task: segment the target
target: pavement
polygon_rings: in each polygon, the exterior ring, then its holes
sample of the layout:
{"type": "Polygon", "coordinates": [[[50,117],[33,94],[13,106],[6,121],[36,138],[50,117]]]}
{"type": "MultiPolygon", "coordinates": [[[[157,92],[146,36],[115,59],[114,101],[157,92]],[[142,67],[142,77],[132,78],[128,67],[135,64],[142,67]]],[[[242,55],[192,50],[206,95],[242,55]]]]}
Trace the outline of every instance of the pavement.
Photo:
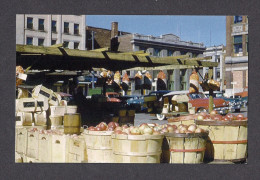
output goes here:
{"type": "MultiPolygon", "coordinates": [[[[162,124],[167,124],[168,122],[167,120],[163,120],[161,121],[157,120],[156,116],[151,116],[150,114],[140,113],[136,113],[135,116],[135,120],[134,125],[137,126],[143,123],[157,123],[161,125],[162,124]]],[[[246,118],[247,116],[247,108],[243,108],[242,107],[241,112],[237,113],[231,113],[236,115],[239,114],[243,114],[246,118]]]]}

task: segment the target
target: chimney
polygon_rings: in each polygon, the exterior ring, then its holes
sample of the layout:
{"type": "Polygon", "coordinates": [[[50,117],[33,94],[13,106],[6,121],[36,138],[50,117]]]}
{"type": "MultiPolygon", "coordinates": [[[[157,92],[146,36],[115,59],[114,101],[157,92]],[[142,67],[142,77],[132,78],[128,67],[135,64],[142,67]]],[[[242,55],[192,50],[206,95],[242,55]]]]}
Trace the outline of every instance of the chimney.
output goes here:
{"type": "Polygon", "coordinates": [[[111,25],[111,39],[117,36],[118,36],[118,22],[112,22],[111,25]]]}

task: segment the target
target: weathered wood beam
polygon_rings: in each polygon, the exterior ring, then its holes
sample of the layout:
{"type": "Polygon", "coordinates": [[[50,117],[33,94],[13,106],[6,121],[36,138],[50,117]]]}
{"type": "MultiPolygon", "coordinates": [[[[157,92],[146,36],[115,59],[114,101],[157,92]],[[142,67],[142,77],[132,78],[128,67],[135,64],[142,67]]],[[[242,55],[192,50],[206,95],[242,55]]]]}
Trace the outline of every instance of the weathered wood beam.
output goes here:
{"type": "Polygon", "coordinates": [[[189,57],[186,55],[181,56],[165,57],[151,57],[135,55],[135,58],[133,55],[129,54],[124,54],[109,52],[104,52],[88,51],[71,49],[65,48],[61,50],[57,48],[48,47],[24,45],[16,45],[16,52],[21,53],[27,53],[42,54],[47,55],[62,56],[65,54],[64,53],[68,56],[75,58],[81,58],[92,59],[97,59],[101,61],[105,61],[109,60],[116,61],[122,61],[141,63],[147,63],[152,64],[150,63],[159,64],[174,64],[178,65],[183,63],[184,65],[185,61],[181,59],[189,57]]]}
{"type": "Polygon", "coordinates": [[[210,60],[213,58],[210,56],[205,57],[193,58],[191,58],[183,59],[186,60],[194,61],[203,60],[210,60]]]}
{"type": "Polygon", "coordinates": [[[88,51],[96,52],[100,52],[109,51],[109,47],[104,47],[106,48],[102,48],[91,50],[88,51]]]}
{"type": "Polygon", "coordinates": [[[63,47],[63,43],[59,43],[61,44],[57,44],[50,46],[50,47],[54,48],[63,47]]]}

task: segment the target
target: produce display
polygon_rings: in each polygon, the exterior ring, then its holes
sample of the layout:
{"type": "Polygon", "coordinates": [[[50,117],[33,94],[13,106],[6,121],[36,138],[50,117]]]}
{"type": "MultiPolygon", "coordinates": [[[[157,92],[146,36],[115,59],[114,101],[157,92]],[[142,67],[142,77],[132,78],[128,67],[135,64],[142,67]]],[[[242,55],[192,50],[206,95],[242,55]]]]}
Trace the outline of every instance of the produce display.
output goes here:
{"type": "Polygon", "coordinates": [[[233,114],[227,114],[224,116],[221,115],[217,113],[218,112],[214,110],[209,114],[208,114],[204,112],[199,113],[198,117],[197,115],[197,120],[210,121],[246,121],[247,119],[248,118],[243,116],[245,115],[241,114],[238,114],[237,116],[233,114]]]}

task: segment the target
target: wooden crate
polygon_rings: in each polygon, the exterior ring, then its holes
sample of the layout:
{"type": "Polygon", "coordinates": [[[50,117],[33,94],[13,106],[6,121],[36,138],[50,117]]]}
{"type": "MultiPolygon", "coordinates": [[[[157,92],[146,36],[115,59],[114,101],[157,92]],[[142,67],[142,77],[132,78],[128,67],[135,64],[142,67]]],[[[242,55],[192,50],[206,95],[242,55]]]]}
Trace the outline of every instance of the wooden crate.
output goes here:
{"type": "Polygon", "coordinates": [[[32,126],[33,121],[34,117],[33,118],[33,113],[29,112],[17,112],[17,113],[16,115],[20,118],[19,125],[26,126],[32,126]]]}
{"type": "Polygon", "coordinates": [[[66,107],[64,106],[50,106],[50,115],[53,116],[64,116],[64,115],[66,111],[66,107]]]}
{"type": "Polygon", "coordinates": [[[18,110],[16,111],[23,112],[34,112],[36,108],[36,100],[33,98],[20,98],[22,99],[18,99],[17,104],[17,105],[18,110]]]}
{"type": "Polygon", "coordinates": [[[38,112],[47,111],[49,108],[49,104],[47,99],[46,98],[38,97],[39,98],[35,98],[36,102],[36,107],[35,111],[38,112]]]}
{"type": "Polygon", "coordinates": [[[27,143],[27,132],[26,128],[16,127],[15,130],[16,130],[15,143],[15,150],[17,153],[24,154],[26,153],[27,143]]]}
{"type": "Polygon", "coordinates": [[[41,111],[43,112],[35,112],[34,115],[34,124],[37,126],[43,126],[47,125],[47,120],[46,111],[41,111]]]}
{"type": "Polygon", "coordinates": [[[127,110],[127,114],[125,115],[130,116],[135,116],[135,110],[127,110]]]}
{"type": "Polygon", "coordinates": [[[207,148],[205,154],[206,161],[225,161],[240,162],[244,161],[247,157],[247,130],[248,132],[247,124],[247,120],[245,121],[196,121],[196,124],[200,127],[209,131],[209,138],[207,144],[207,148]]]}
{"type": "Polygon", "coordinates": [[[41,85],[39,85],[35,87],[32,92],[32,97],[35,98],[43,98],[47,100],[48,101],[51,99],[53,92],[52,90],[45,87],[41,85]]]}
{"type": "Polygon", "coordinates": [[[170,162],[168,163],[187,164],[194,164],[203,163],[205,148],[206,150],[206,142],[208,135],[208,133],[193,133],[189,134],[181,133],[176,134],[174,133],[168,133],[164,136],[166,136],[168,142],[170,154],[170,162]]]}
{"type": "Polygon", "coordinates": [[[27,157],[29,157],[33,158],[38,159],[38,149],[39,151],[38,142],[38,138],[39,132],[37,131],[33,132],[35,131],[27,131],[27,144],[26,153],[25,153],[27,157]]]}
{"type": "Polygon", "coordinates": [[[51,148],[51,158],[52,162],[57,163],[63,163],[68,162],[68,148],[69,136],[63,135],[55,135],[53,134],[51,139],[52,143],[51,148]]]}
{"type": "Polygon", "coordinates": [[[85,130],[83,133],[85,139],[87,151],[87,158],[89,163],[111,163],[114,161],[113,158],[112,148],[111,135],[113,132],[114,131],[93,131],[85,130]]]}
{"type": "Polygon", "coordinates": [[[39,133],[38,140],[39,140],[38,145],[39,146],[38,157],[39,162],[47,163],[51,163],[52,162],[51,158],[52,144],[52,135],[50,134],[45,134],[39,133]]]}
{"type": "Polygon", "coordinates": [[[87,161],[87,157],[86,150],[85,140],[83,136],[80,136],[74,137],[73,136],[69,138],[69,155],[68,161],[72,163],[81,163],[83,161],[87,161]]]}
{"type": "Polygon", "coordinates": [[[34,158],[24,155],[23,159],[25,160],[22,162],[27,163],[39,163],[39,160],[35,159],[37,158],[34,158]]]}
{"type": "Polygon", "coordinates": [[[114,161],[116,163],[160,163],[161,149],[162,145],[163,135],[127,135],[113,134],[112,137],[112,145],[113,149],[114,161]]]}
{"type": "Polygon", "coordinates": [[[23,154],[18,154],[20,153],[15,152],[15,163],[23,163],[23,154]]]}

